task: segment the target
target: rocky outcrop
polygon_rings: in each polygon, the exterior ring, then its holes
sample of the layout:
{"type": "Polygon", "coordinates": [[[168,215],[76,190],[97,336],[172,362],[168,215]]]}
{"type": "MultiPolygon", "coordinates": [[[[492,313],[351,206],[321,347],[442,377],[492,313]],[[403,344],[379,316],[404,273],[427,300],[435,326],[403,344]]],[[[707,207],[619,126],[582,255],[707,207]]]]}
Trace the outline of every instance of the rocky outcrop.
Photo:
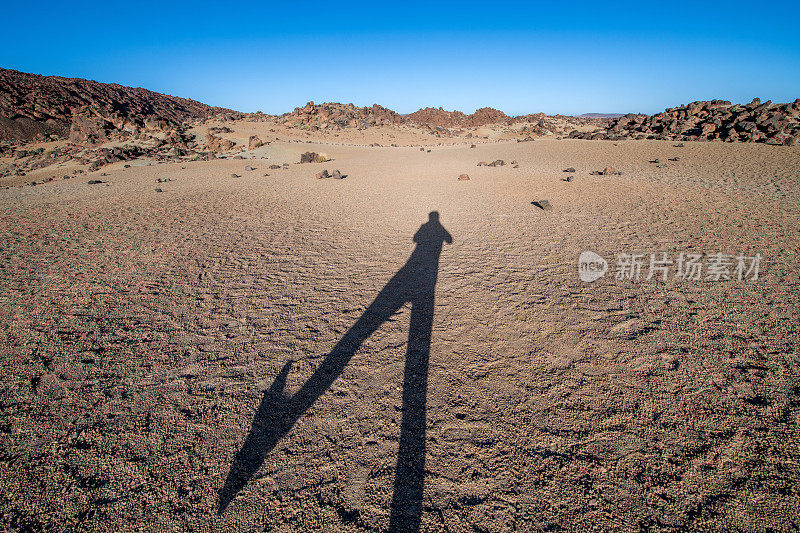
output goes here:
{"type": "Polygon", "coordinates": [[[507,123],[510,117],[509,117],[503,112],[493,108],[487,107],[477,109],[473,114],[466,116],[465,126],[470,127],[479,127],[491,124],[500,124],[507,123]]]}
{"type": "Polygon", "coordinates": [[[463,112],[457,111],[447,111],[440,107],[438,108],[428,107],[409,114],[405,117],[408,122],[418,125],[425,125],[433,127],[448,128],[456,126],[460,126],[465,123],[467,116],[463,112]]]}
{"type": "Polygon", "coordinates": [[[311,129],[332,129],[348,127],[365,128],[373,126],[389,125],[402,123],[403,119],[398,113],[376,104],[371,107],[358,107],[351,104],[328,103],[318,104],[309,101],[305,106],[296,108],[293,112],[282,115],[281,119],[284,124],[297,127],[307,127],[311,129]]]}
{"type": "Polygon", "coordinates": [[[233,141],[216,136],[210,132],[206,134],[206,138],[205,149],[211,152],[215,152],[216,153],[230,150],[234,148],[235,144],[233,141]]]}
{"type": "Polygon", "coordinates": [[[418,125],[425,125],[433,127],[447,128],[460,127],[479,127],[491,124],[504,124],[508,122],[510,118],[503,112],[489,107],[481,108],[468,115],[459,111],[446,111],[441,107],[437,108],[427,107],[410,114],[405,117],[406,121],[418,125]]]}
{"type": "MultiPolygon", "coordinates": [[[[533,136],[542,135],[566,135],[576,127],[603,124],[605,119],[572,117],[560,115],[547,116],[543,113],[512,117],[497,109],[486,107],[478,109],[473,114],[466,114],[460,111],[447,111],[442,108],[426,107],[404,116],[378,105],[370,107],[357,107],[352,104],[329,103],[319,104],[310,102],[303,107],[296,108],[293,112],[282,115],[279,119],[284,125],[315,131],[320,130],[336,130],[344,128],[354,128],[363,129],[374,126],[410,124],[427,129],[431,134],[442,137],[459,136],[472,137],[472,133],[461,129],[478,128],[491,125],[511,125],[517,123],[526,123],[523,135],[533,136]]],[[[266,115],[252,114],[249,119],[262,121],[266,115]]]]}
{"type": "Polygon", "coordinates": [[[769,101],[763,103],[757,98],[747,104],[742,105],[720,100],[700,101],[669,109],[655,115],[629,114],[610,121],[605,128],[598,131],[585,133],[574,131],[568,136],[573,138],[618,140],[625,139],[651,139],[691,141],[757,142],[775,144],[793,145],[800,142],[800,98],[791,103],[775,104],[769,101]]]}

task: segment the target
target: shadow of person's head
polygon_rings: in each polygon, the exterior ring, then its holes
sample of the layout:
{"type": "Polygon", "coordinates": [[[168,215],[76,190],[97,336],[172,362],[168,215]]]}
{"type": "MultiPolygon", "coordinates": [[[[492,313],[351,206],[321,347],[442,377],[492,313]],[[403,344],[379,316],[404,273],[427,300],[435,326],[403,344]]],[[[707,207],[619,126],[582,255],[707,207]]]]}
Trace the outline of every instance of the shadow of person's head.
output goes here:
{"type": "Polygon", "coordinates": [[[419,245],[441,247],[443,242],[452,243],[452,237],[442,225],[439,219],[439,211],[431,211],[427,222],[422,225],[414,236],[413,241],[419,245]]]}

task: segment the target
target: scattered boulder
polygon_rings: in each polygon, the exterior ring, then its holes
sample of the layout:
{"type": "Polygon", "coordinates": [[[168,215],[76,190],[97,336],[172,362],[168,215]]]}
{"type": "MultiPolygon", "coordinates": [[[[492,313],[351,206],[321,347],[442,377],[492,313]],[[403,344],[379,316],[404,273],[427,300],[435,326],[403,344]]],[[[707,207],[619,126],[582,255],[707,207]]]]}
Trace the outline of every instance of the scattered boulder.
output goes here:
{"type": "Polygon", "coordinates": [[[500,159],[493,161],[494,162],[488,164],[487,166],[494,167],[503,166],[506,164],[503,160],[499,160],[500,159]]]}
{"type": "Polygon", "coordinates": [[[482,161],[478,163],[477,164],[478,167],[483,166],[488,166],[488,163],[484,161],[482,161]]]}
{"type": "Polygon", "coordinates": [[[564,181],[568,182],[572,182],[574,178],[575,177],[571,175],[564,178],[564,181]]]}
{"type": "Polygon", "coordinates": [[[248,144],[248,150],[253,150],[262,146],[266,143],[262,142],[259,137],[255,135],[249,137],[248,144]]]}
{"type": "Polygon", "coordinates": [[[276,164],[270,164],[268,168],[272,170],[276,170],[281,168],[281,166],[276,164]]]}
{"type": "Polygon", "coordinates": [[[248,166],[245,167],[245,171],[253,171],[256,169],[253,167],[248,165],[248,166]]]}
{"type": "Polygon", "coordinates": [[[610,167],[606,167],[601,171],[594,171],[590,173],[593,175],[620,175],[623,173],[619,171],[618,171],[613,167],[608,166],[610,167]]]}
{"type": "Polygon", "coordinates": [[[563,170],[563,172],[568,173],[574,173],[576,172],[575,168],[571,167],[568,168],[563,170]]]}
{"type": "Polygon", "coordinates": [[[101,180],[89,180],[87,183],[90,185],[99,184],[105,183],[101,180]]]}
{"type": "Polygon", "coordinates": [[[313,152],[306,152],[301,155],[300,163],[317,163],[330,161],[326,155],[313,152]]]}
{"type": "Polygon", "coordinates": [[[213,152],[219,152],[228,151],[234,148],[235,143],[229,140],[218,137],[209,132],[206,136],[205,150],[213,152]]]}
{"type": "Polygon", "coordinates": [[[155,188],[155,192],[160,193],[161,193],[164,191],[160,188],[155,188]]]}
{"type": "Polygon", "coordinates": [[[337,169],[330,174],[326,168],[320,172],[316,174],[316,178],[319,179],[333,178],[334,179],[344,179],[348,176],[341,173],[341,171],[337,169]]]}
{"type": "Polygon", "coordinates": [[[543,210],[547,211],[552,210],[552,206],[550,204],[548,200],[543,199],[541,200],[537,200],[532,202],[532,206],[533,205],[543,210]]]}
{"type": "Polygon", "coordinates": [[[232,173],[231,176],[233,178],[240,178],[241,176],[235,173],[232,173]]]}
{"type": "Polygon", "coordinates": [[[470,176],[469,178],[468,174],[461,174],[460,176],[459,174],[458,180],[462,181],[469,180],[470,180],[470,176]]]}

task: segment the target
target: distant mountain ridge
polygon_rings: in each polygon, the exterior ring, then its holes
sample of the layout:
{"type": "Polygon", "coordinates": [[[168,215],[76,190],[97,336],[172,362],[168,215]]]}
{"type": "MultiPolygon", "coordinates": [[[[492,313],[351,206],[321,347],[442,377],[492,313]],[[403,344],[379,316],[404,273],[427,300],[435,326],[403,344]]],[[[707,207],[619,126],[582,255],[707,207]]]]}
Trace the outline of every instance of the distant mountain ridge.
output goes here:
{"type": "Polygon", "coordinates": [[[594,118],[609,119],[621,117],[625,115],[621,113],[585,113],[578,116],[581,118],[594,118]]]}
{"type": "Polygon", "coordinates": [[[409,124],[425,128],[439,129],[446,128],[478,128],[490,125],[509,125],[517,123],[531,123],[537,125],[530,133],[553,131],[544,124],[552,119],[566,120],[577,125],[595,124],[605,120],[591,117],[575,117],[560,115],[548,116],[543,113],[538,113],[512,117],[497,109],[486,107],[477,109],[474,113],[466,114],[460,111],[448,111],[442,108],[427,107],[408,114],[403,115],[376,104],[370,107],[360,107],[350,104],[331,102],[316,105],[313,101],[280,116],[279,120],[288,125],[317,128],[364,127],[409,124]]]}
{"type": "Polygon", "coordinates": [[[586,113],[576,117],[538,113],[512,117],[497,109],[486,107],[478,109],[472,114],[429,107],[404,115],[376,104],[370,107],[358,107],[352,104],[310,102],[280,116],[242,113],[148,90],[82,79],[32,74],[0,68],[0,141],[11,142],[69,137],[73,145],[98,145],[111,140],[168,140],[177,151],[193,150],[192,140],[185,133],[191,123],[215,116],[275,120],[291,127],[330,130],[349,127],[363,128],[392,125],[412,125],[428,129],[439,135],[451,135],[455,129],[521,124],[526,135],[568,135],[573,138],[596,139],[642,138],[680,140],[717,140],[795,144],[800,140],[800,100],[785,104],[760,103],[758,99],[747,105],[736,105],[720,100],[697,102],[652,115],[605,113],[586,113]]]}

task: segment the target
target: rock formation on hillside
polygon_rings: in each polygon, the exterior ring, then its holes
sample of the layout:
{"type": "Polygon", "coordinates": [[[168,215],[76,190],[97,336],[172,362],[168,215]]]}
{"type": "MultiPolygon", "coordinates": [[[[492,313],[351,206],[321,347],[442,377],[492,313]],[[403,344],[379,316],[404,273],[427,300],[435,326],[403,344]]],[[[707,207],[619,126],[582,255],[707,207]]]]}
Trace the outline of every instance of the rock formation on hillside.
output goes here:
{"type": "Polygon", "coordinates": [[[655,115],[629,114],[610,121],[605,128],[595,132],[571,132],[571,138],[620,140],[629,138],[638,139],[655,139],[689,141],[693,140],[706,141],[719,140],[729,142],[759,142],[763,143],[793,145],[800,141],[800,99],[784,104],[773,104],[769,101],[763,103],[757,98],[748,104],[742,105],[720,100],[700,101],[669,109],[655,115]]]}
{"type": "Polygon", "coordinates": [[[149,90],[80,79],[30,74],[0,68],[0,140],[16,141],[70,136],[71,140],[80,143],[105,141],[111,136],[134,137],[141,131],[170,131],[189,120],[209,117],[216,113],[230,111],[209,106],[192,100],[160,94],[149,90]]]}
{"type": "Polygon", "coordinates": [[[222,119],[237,115],[233,111],[213,107],[191,100],[161,94],[141,88],[133,88],[87,80],[29,74],[0,68],[0,149],[15,159],[12,169],[4,171],[18,174],[55,164],[70,161],[89,166],[89,172],[108,164],[145,157],[155,160],[200,159],[214,157],[213,152],[232,149],[232,141],[215,138],[217,143],[206,141],[213,146],[200,146],[194,136],[186,132],[193,123],[214,116],[222,119]],[[58,140],[68,138],[69,143],[50,150],[39,149],[29,150],[21,146],[30,141],[58,140]]]}

